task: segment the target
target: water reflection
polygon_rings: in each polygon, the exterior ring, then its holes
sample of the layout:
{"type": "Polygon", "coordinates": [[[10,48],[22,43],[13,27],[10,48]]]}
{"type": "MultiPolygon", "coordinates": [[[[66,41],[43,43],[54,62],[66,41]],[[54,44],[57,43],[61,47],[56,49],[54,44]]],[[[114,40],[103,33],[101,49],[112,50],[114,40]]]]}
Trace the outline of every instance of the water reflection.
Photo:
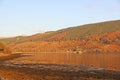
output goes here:
{"type": "Polygon", "coordinates": [[[38,54],[25,54],[28,55],[32,55],[28,57],[24,57],[23,59],[15,60],[19,62],[21,60],[28,63],[28,62],[30,63],[34,62],[32,63],[38,63],[53,64],[61,64],[74,65],[78,66],[79,65],[94,66],[93,67],[103,68],[111,70],[111,69],[114,70],[119,70],[120,72],[120,61],[119,63],[120,59],[120,54],[93,54],[95,53],[91,54],[82,54],[66,53],[38,53],[40,54],[36,53],[38,54]]]}

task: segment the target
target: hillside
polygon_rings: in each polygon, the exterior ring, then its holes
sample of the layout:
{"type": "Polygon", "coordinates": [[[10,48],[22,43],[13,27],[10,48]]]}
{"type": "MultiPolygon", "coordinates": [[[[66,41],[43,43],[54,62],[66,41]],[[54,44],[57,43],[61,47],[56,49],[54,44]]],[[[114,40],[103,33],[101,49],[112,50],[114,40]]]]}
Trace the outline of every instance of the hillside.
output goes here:
{"type": "Polygon", "coordinates": [[[67,40],[82,39],[90,35],[97,34],[105,33],[110,32],[117,31],[115,30],[120,30],[120,20],[115,20],[117,21],[112,21],[97,23],[84,25],[80,26],[72,27],[64,29],[58,30],[59,31],[54,31],[43,33],[36,34],[31,36],[21,36],[10,38],[8,38],[0,39],[0,41],[3,41],[9,44],[12,43],[19,43],[31,41],[42,41],[40,40],[45,41],[54,41],[67,40]]]}
{"type": "Polygon", "coordinates": [[[83,25],[84,26],[78,26],[64,29],[56,31],[52,31],[43,33],[39,33],[31,36],[19,36],[11,38],[6,38],[0,39],[0,41],[3,41],[10,45],[7,46],[11,48],[13,52],[59,52],[74,51],[91,52],[98,52],[96,53],[103,52],[120,52],[120,20],[116,20],[118,21],[111,21],[99,23],[83,25]]]}
{"type": "Polygon", "coordinates": [[[47,40],[56,40],[54,39],[58,40],[57,37],[57,35],[61,36],[60,35],[64,36],[59,39],[61,40],[65,40],[78,39],[83,38],[90,35],[95,34],[99,34],[107,32],[112,32],[118,30],[120,30],[120,20],[116,21],[112,21],[99,23],[92,24],[88,24],[86,25],[73,27],[65,29],[59,30],[53,33],[43,37],[44,38],[47,40]]]}
{"type": "Polygon", "coordinates": [[[47,41],[36,41],[30,42],[32,41],[26,42],[12,46],[11,46],[13,51],[16,52],[60,52],[75,51],[90,52],[88,53],[92,52],[93,54],[93,52],[97,53],[106,52],[111,52],[116,53],[120,52],[120,30],[119,30],[112,32],[108,32],[100,34],[91,35],[82,40],[71,40],[55,41],[51,41],[53,42],[47,41]]]}
{"type": "Polygon", "coordinates": [[[21,43],[25,41],[25,38],[26,40],[28,36],[18,36],[14,37],[6,38],[1,38],[0,41],[5,42],[7,44],[17,43],[21,43]]]}
{"type": "MultiPolygon", "coordinates": [[[[120,25],[119,27],[120,23],[120,20],[116,20],[118,21],[112,21],[97,23],[93,24],[89,24],[81,26],[72,27],[64,29],[63,29],[56,31],[52,32],[48,34],[44,33],[46,34],[41,34],[43,35],[35,38],[31,38],[34,36],[30,36],[32,41],[41,40],[51,41],[64,40],[69,40],[78,39],[85,38],[87,36],[94,34],[99,34],[107,32],[112,32],[118,30],[120,30],[120,25]]],[[[41,35],[40,33],[39,35],[41,35]]]]}

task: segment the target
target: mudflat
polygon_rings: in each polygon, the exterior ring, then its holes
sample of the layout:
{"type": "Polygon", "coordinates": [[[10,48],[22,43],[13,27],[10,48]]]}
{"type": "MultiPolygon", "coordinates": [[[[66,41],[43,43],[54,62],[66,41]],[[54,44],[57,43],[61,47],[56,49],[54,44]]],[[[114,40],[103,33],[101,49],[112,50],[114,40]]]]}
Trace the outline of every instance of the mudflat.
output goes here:
{"type": "Polygon", "coordinates": [[[118,71],[105,70],[101,68],[97,68],[85,66],[80,65],[78,66],[67,65],[55,64],[35,64],[31,63],[33,64],[28,63],[30,64],[18,63],[8,63],[9,60],[16,59],[22,57],[22,55],[20,54],[13,54],[0,58],[0,75],[1,79],[6,80],[104,80],[102,79],[107,80],[120,80],[120,72],[118,71]]]}

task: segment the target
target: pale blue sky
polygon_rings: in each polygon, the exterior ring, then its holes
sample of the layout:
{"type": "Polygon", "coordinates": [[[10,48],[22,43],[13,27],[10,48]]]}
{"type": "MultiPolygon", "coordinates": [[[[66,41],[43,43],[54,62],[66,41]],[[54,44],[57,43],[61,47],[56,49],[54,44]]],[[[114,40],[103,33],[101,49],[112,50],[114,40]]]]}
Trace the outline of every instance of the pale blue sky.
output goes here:
{"type": "Polygon", "coordinates": [[[56,30],[69,27],[91,23],[107,21],[114,20],[120,20],[120,0],[0,0],[0,37],[8,36],[25,35],[29,35],[34,34],[40,32],[55,30],[56,30]]]}

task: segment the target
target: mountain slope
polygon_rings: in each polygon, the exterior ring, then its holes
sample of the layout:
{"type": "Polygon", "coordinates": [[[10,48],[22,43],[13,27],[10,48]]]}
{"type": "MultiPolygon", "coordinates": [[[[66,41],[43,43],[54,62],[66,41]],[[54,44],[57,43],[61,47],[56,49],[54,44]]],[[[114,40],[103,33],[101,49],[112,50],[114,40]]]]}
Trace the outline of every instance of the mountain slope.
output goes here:
{"type": "Polygon", "coordinates": [[[82,40],[71,40],[55,41],[51,41],[53,42],[47,41],[40,41],[26,42],[19,44],[16,45],[12,47],[12,50],[15,52],[60,52],[75,51],[79,51],[91,53],[104,53],[102,52],[108,53],[112,52],[115,53],[119,53],[120,51],[120,30],[117,31],[104,33],[103,34],[99,34],[91,35],[87,37],[82,40]]]}
{"type": "Polygon", "coordinates": [[[111,32],[118,30],[120,30],[120,20],[115,20],[117,21],[112,21],[97,23],[84,25],[80,26],[72,27],[64,29],[58,30],[59,31],[54,31],[43,33],[37,34],[30,36],[25,37],[23,36],[11,38],[0,39],[1,41],[5,41],[7,43],[20,43],[30,41],[38,41],[42,40],[47,41],[53,41],[66,40],[81,39],[86,37],[90,35],[96,34],[100,34],[104,33],[111,32]]]}
{"type": "MultiPolygon", "coordinates": [[[[92,24],[88,24],[86,25],[73,27],[59,30],[57,31],[51,32],[47,34],[46,33],[42,34],[43,35],[38,37],[32,38],[30,39],[34,41],[39,40],[45,40],[49,41],[62,40],[67,40],[76,39],[80,39],[93,34],[99,34],[108,32],[112,32],[118,30],[120,30],[120,20],[116,20],[118,21],[111,21],[98,23],[92,24]]],[[[34,36],[29,36],[32,37],[34,36]]],[[[40,33],[39,35],[41,35],[40,33]]]]}
{"type": "Polygon", "coordinates": [[[17,43],[21,43],[25,41],[26,38],[27,40],[28,36],[18,36],[16,37],[4,38],[0,39],[0,41],[7,43],[5,44],[17,43]]]}
{"type": "Polygon", "coordinates": [[[112,21],[99,23],[92,24],[88,24],[86,25],[73,27],[65,29],[59,30],[53,33],[46,36],[45,35],[45,39],[49,40],[50,37],[54,36],[59,34],[59,35],[64,33],[67,32],[68,34],[61,38],[63,39],[60,40],[67,40],[79,38],[79,39],[82,38],[83,38],[90,35],[95,34],[99,34],[107,32],[112,32],[118,30],[120,30],[120,20],[116,21],[112,21]]]}

